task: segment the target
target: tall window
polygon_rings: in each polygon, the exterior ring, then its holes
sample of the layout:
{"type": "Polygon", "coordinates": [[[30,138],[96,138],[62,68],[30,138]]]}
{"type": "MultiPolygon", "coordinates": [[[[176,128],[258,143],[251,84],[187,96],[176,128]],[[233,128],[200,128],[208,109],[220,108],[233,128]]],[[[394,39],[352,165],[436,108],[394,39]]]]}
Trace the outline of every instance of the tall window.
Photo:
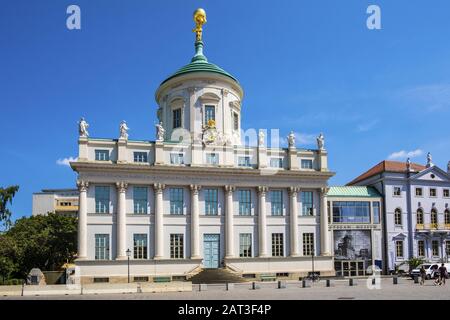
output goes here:
{"type": "Polygon", "coordinates": [[[181,215],[183,214],[183,188],[170,188],[169,192],[170,200],[170,214],[181,215]]]}
{"type": "Polygon", "coordinates": [[[206,189],[204,190],[205,202],[205,214],[208,215],[217,215],[218,213],[218,190],[216,189],[206,189]]]}
{"type": "Polygon", "coordinates": [[[436,240],[432,240],[432,256],[434,257],[438,257],[439,255],[439,241],[436,240]]]}
{"type": "Polygon", "coordinates": [[[310,256],[314,254],[314,233],[303,233],[303,255],[306,256],[310,256]]]}
{"type": "Polygon", "coordinates": [[[174,110],[173,111],[173,129],[181,127],[181,109],[179,108],[174,110]]]}
{"type": "Polygon", "coordinates": [[[373,223],[375,224],[379,224],[380,222],[380,214],[381,216],[380,209],[380,202],[374,202],[372,203],[373,213],[373,223]]]}
{"type": "Polygon", "coordinates": [[[302,210],[302,214],[306,216],[312,216],[313,214],[313,192],[309,191],[303,191],[301,192],[302,210]]]}
{"type": "Polygon", "coordinates": [[[98,161],[109,161],[109,151],[107,150],[95,150],[95,160],[98,161]]]}
{"type": "Polygon", "coordinates": [[[147,234],[134,234],[133,237],[134,250],[134,254],[133,255],[134,259],[147,259],[147,234]]]}
{"type": "Polygon", "coordinates": [[[134,187],[133,190],[133,197],[134,213],[137,214],[147,214],[148,191],[147,187],[134,187]]]}
{"type": "Polygon", "coordinates": [[[249,190],[238,190],[239,204],[239,215],[251,215],[251,191],[249,190]]]}
{"type": "Polygon", "coordinates": [[[251,157],[245,156],[241,157],[239,157],[238,160],[238,166],[243,167],[251,167],[250,158],[251,157]]]}
{"type": "Polygon", "coordinates": [[[109,260],[109,234],[95,234],[95,260],[109,260]]]}
{"type": "Polygon", "coordinates": [[[272,233],[272,256],[275,257],[280,257],[284,256],[283,239],[283,233],[272,233]]]}
{"type": "Polygon", "coordinates": [[[277,168],[283,168],[283,159],[281,158],[271,158],[270,161],[270,167],[277,168]]]}
{"type": "Polygon", "coordinates": [[[438,217],[436,209],[432,209],[431,212],[431,228],[436,228],[437,226],[438,221],[438,217]]]}
{"type": "Polygon", "coordinates": [[[235,131],[239,130],[239,115],[237,113],[233,112],[233,127],[235,131]]]}
{"type": "Polygon", "coordinates": [[[96,213],[109,213],[110,192],[110,187],[108,186],[95,186],[95,207],[96,213]]]}
{"type": "Polygon", "coordinates": [[[417,242],[418,248],[418,256],[420,257],[424,257],[425,255],[425,245],[424,240],[418,240],[418,244],[417,242]]]}
{"type": "Polygon", "coordinates": [[[401,187],[394,187],[393,191],[393,195],[396,196],[401,196],[401,187]]]}
{"type": "Polygon", "coordinates": [[[450,242],[448,239],[446,242],[446,247],[445,245],[446,251],[446,255],[447,257],[450,256],[450,242]]]}
{"type": "Polygon", "coordinates": [[[170,163],[172,164],[176,164],[181,165],[179,164],[184,164],[184,154],[182,153],[171,153],[170,156],[170,163]]]}
{"type": "Polygon", "coordinates": [[[443,197],[445,198],[449,198],[450,196],[450,189],[443,189],[443,197]]]}
{"type": "Polygon", "coordinates": [[[148,162],[148,156],[146,152],[134,152],[134,162],[140,163],[144,163],[148,162]]]}
{"type": "Polygon", "coordinates": [[[430,188],[429,191],[429,196],[432,197],[436,197],[437,195],[437,190],[434,188],[430,188]]]}
{"type": "Polygon", "coordinates": [[[205,107],[205,124],[208,124],[209,120],[214,120],[215,122],[215,106],[207,105],[205,107]]]}
{"type": "Polygon", "coordinates": [[[313,169],[313,161],[310,159],[302,159],[301,162],[301,168],[304,169],[313,169]]]}
{"type": "Polygon", "coordinates": [[[252,234],[250,233],[241,233],[239,236],[239,241],[240,249],[239,256],[242,257],[252,257],[252,234]]]}
{"type": "Polygon", "coordinates": [[[444,223],[446,224],[450,224],[450,212],[447,208],[444,213],[444,223]]]}
{"type": "Polygon", "coordinates": [[[279,216],[283,215],[282,205],[283,207],[282,191],[280,190],[272,190],[271,192],[270,190],[271,210],[271,214],[274,216],[279,216]]]}
{"type": "Polygon", "coordinates": [[[214,165],[218,165],[219,161],[219,154],[215,153],[207,153],[206,156],[206,160],[207,164],[214,165]]]}
{"type": "Polygon", "coordinates": [[[418,187],[415,189],[415,192],[416,196],[421,197],[423,196],[423,189],[418,187]]]}
{"type": "Polygon", "coordinates": [[[396,226],[401,226],[402,224],[402,214],[401,210],[397,208],[394,213],[394,222],[396,226]]]}
{"type": "Polygon", "coordinates": [[[170,237],[170,258],[175,259],[180,259],[184,258],[184,251],[183,234],[171,234],[170,237]]]}
{"type": "Polygon", "coordinates": [[[403,254],[404,249],[403,245],[403,241],[396,241],[396,254],[397,258],[401,258],[401,260],[404,256],[404,252],[403,254]]]}
{"type": "Polygon", "coordinates": [[[418,209],[417,212],[416,218],[417,222],[417,224],[421,224],[420,225],[424,224],[424,217],[422,209],[418,209]]]}

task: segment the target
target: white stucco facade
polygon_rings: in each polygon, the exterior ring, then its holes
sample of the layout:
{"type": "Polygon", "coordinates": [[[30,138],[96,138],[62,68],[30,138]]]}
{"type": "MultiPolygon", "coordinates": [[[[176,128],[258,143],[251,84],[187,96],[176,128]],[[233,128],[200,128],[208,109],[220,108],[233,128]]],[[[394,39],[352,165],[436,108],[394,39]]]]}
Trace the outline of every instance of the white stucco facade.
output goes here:
{"type": "Polygon", "coordinates": [[[164,81],[156,92],[157,114],[160,124],[155,141],[136,141],[123,134],[117,139],[92,139],[80,128],[78,160],[70,165],[78,174],[77,183],[80,191],[79,230],[79,248],[76,263],[81,281],[89,282],[97,278],[107,278],[111,281],[125,281],[127,274],[127,250],[130,249],[130,272],[132,277],[180,276],[187,279],[203,268],[226,268],[240,274],[289,273],[296,276],[305,275],[311,270],[311,256],[303,254],[303,233],[313,234],[313,251],[316,261],[315,270],[324,275],[334,275],[330,232],[326,215],[326,190],[328,179],[335,174],[328,169],[328,154],[323,145],[314,150],[298,148],[291,136],[288,148],[268,147],[264,136],[254,130],[259,145],[252,148],[241,143],[244,134],[241,129],[241,109],[243,91],[236,79],[206,61],[202,53],[203,43],[196,42],[197,56],[201,56],[200,62],[194,61],[189,65],[195,72],[178,73],[164,81]],[[144,245],[137,248],[136,234],[144,245]],[[134,193],[139,192],[139,201],[134,193]]]}

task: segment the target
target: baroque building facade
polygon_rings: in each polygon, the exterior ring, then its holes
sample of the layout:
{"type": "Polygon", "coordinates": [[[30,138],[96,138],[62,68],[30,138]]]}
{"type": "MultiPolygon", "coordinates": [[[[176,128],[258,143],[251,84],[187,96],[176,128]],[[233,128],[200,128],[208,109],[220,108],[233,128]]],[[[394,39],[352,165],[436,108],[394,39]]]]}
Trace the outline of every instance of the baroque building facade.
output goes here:
{"type": "Polygon", "coordinates": [[[126,122],[121,122],[118,139],[97,139],[89,137],[87,121],[82,119],[79,124],[79,157],[71,166],[78,175],[79,200],[77,276],[83,283],[97,281],[122,282],[127,280],[129,257],[131,279],[153,279],[160,276],[187,279],[206,268],[223,268],[236,274],[257,278],[266,273],[295,277],[304,276],[311,270],[311,258],[314,254],[315,270],[323,275],[334,275],[331,235],[327,217],[327,180],[335,174],[328,169],[327,155],[322,134],[317,138],[318,148],[313,150],[296,147],[294,133],[288,136],[288,148],[267,147],[265,134],[261,130],[257,135],[258,145],[253,147],[242,145],[241,114],[243,90],[237,79],[216,65],[209,62],[203,53],[202,18],[197,11],[195,53],[190,63],[163,81],[156,92],[157,112],[156,141],[132,140],[128,138],[128,128],[126,122]]]}
{"type": "Polygon", "coordinates": [[[384,225],[384,248],[385,272],[391,273],[398,269],[408,272],[408,260],[412,258],[419,258],[429,262],[449,262],[450,252],[450,161],[446,172],[432,163],[431,154],[428,154],[427,165],[411,163],[408,158],[407,162],[389,161],[382,161],[349,183],[349,185],[360,186],[372,186],[382,194],[384,199],[383,221],[384,225]]]}

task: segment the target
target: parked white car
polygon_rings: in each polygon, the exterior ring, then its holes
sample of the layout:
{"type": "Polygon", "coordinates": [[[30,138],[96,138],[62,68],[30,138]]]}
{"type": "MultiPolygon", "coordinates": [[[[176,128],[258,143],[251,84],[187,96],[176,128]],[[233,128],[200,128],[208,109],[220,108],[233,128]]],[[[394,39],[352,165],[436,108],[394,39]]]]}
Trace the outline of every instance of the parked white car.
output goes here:
{"type": "Polygon", "coordinates": [[[421,267],[423,266],[426,271],[426,279],[431,279],[437,276],[438,269],[440,265],[441,264],[433,263],[425,263],[418,266],[418,267],[412,270],[410,274],[413,279],[416,276],[421,276],[420,271],[421,267]]]}

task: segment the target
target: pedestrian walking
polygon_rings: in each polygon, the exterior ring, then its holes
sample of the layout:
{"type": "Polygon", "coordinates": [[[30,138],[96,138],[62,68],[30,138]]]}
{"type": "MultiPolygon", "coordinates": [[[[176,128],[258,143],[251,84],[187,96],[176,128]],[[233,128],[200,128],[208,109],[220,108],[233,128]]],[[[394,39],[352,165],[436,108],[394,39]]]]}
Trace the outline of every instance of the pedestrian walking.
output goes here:
{"type": "Polygon", "coordinates": [[[423,265],[422,265],[420,269],[420,274],[421,278],[420,285],[424,285],[426,277],[426,271],[423,265]]]}
{"type": "Polygon", "coordinates": [[[439,285],[440,285],[444,284],[445,286],[447,274],[447,270],[444,264],[445,263],[442,263],[440,268],[439,269],[439,285]]]}

